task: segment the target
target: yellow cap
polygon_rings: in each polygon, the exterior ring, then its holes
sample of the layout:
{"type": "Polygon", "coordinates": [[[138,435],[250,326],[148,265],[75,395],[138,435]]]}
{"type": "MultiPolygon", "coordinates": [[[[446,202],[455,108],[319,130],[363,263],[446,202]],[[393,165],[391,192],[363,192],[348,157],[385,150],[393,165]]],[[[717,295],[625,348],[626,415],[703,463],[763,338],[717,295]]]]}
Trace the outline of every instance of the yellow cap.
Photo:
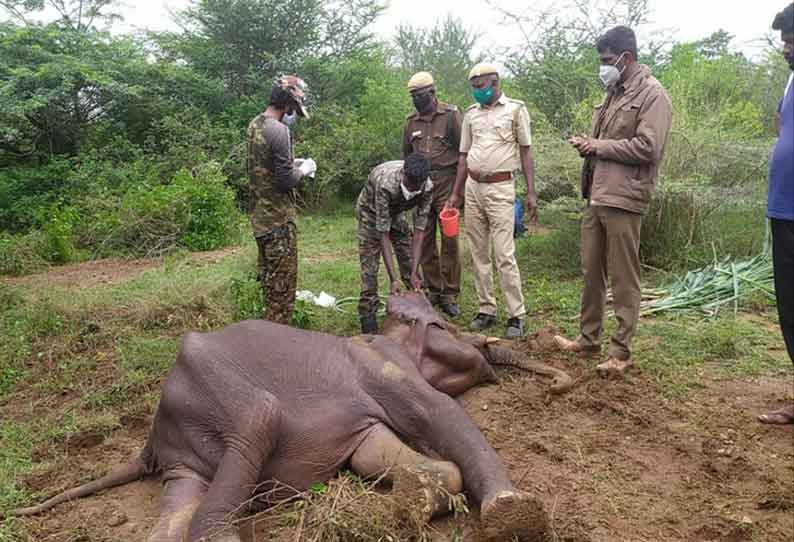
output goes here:
{"type": "Polygon", "coordinates": [[[490,74],[494,74],[498,75],[498,71],[497,67],[493,64],[489,63],[479,63],[472,68],[469,74],[469,79],[481,76],[490,74]]]}
{"type": "Polygon", "coordinates": [[[411,77],[408,82],[407,86],[410,92],[419,89],[433,85],[434,81],[432,75],[428,72],[418,72],[411,77]]]}

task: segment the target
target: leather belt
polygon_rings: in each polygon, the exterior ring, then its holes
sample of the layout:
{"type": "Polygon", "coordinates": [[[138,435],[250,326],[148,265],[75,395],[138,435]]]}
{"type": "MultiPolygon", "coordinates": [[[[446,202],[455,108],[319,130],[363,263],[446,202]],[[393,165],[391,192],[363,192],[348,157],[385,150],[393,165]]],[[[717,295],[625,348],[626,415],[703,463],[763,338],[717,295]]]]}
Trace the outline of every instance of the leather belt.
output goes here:
{"type": "Polygon", "coordinates": [[[482,175],[476,172],[469,171],[469,176],[477,182],[486,183],[493,183],[507,181],[513,179],[513,174],[511,171],[499,172],[488,175],[482,175]]]}

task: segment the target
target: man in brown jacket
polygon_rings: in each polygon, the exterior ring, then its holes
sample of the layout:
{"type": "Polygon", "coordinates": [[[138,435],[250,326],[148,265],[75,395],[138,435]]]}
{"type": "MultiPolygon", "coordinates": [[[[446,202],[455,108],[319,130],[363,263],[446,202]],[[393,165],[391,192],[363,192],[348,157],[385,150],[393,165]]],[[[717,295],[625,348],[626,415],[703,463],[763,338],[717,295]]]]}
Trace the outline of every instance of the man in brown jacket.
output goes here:
{"type": "Polygon", "coordinates": [[[587,201],[581,224],[581,254],[584,282],[581,300],[580,335],[575,341],[556,335],[555,342],[563,350],[594,356],[600,355],[600,343],[607,288],[607,273],[610,276],[618,327],[611,339],[607,361],[597,366],[601,373],[623,373],[631,364],[631,341],[636,328],[641,298],[639,248],[642,217],[647,208],[654,186],[672,119],[670,99],[661,84],[652,76],[648,67],[637,62],[636,36],[629,27],[618,26],[605,33],[596,44],[601,64],[599,76],[607,89],[606,100],[593,114],[592,136],[575,136],[569,141],[585,159],[582,175],[582,195],[587,201]]]}
{"type": "Polygon", "coordinates": [[[403,160],[414,151],[425,156],[430,163],[430,177],[434,185],[431,211],[429,215],[422,248],[421,263],[424,282],[429,291],[429,300],[453,319],[461,314],[456,301],[460,291],[461,267],[458,238],[441,235],[440,259],[436,241],[436,232],[439,215],[452,191],[457,170],[462,117],[456,106],[441,102],[437,99],[434,81],[429,72],[420,72],[413,75],[407,84],[415,109],[406,119],[402,147],[403,160]]]}

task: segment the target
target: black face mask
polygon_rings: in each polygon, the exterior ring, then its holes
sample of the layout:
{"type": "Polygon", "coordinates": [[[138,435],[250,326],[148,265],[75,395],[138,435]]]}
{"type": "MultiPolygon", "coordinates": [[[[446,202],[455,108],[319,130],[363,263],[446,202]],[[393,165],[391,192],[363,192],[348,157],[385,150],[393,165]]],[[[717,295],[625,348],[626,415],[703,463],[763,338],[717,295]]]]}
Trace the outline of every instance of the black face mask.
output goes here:
{"type": "Polygon", "coordinates": [[[412,100],[415,107],[417,111],[421,113],[427,111],[432,103],[433,95],[429,93],[424,93],[422,94],[412,95],[412,100]]]}

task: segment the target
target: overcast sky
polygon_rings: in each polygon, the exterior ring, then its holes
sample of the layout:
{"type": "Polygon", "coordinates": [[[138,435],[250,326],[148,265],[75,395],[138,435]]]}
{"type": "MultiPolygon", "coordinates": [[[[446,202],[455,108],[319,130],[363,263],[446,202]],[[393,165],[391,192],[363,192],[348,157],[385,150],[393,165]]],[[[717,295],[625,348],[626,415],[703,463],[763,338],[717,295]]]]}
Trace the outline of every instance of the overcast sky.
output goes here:
{"type": "MultiPolygon", "coordinates": [[[[692,40],[702,38],[721,28],[736,36],[735,45],[747,54],[754,57],[763,47],[763,39],[769,31],[774,15],[785,7],[789,0],[753,0],[746,2],[727,0],[649,0],[653,10],[651,28],[673,30],[677,40],[692,40]]],[[[494,47],[514,45],[520,40],[520,34],[516,28],[501,23],[503,17],[483,0],[468,2],[464,0],[391,0],[385,14],[375,24],[373,30],[384,38],[390,37],[399,23],[406,23],[418,26],[430,26],[436,20],[450,13],[462,19],[467,27],[482,33],[481,47],[486,51],[494,47]]],[[[189,4],[190,0],[123,0],[126,5],[121,10],[127,25],[133,28],[158,30],[174,28],[169,11],[182,9],[189,4]]],[[[563,9],[571,0],[491,0],[507,11],[520,12],[530,9],[542,9],[551,5],[563,9]]]]}

